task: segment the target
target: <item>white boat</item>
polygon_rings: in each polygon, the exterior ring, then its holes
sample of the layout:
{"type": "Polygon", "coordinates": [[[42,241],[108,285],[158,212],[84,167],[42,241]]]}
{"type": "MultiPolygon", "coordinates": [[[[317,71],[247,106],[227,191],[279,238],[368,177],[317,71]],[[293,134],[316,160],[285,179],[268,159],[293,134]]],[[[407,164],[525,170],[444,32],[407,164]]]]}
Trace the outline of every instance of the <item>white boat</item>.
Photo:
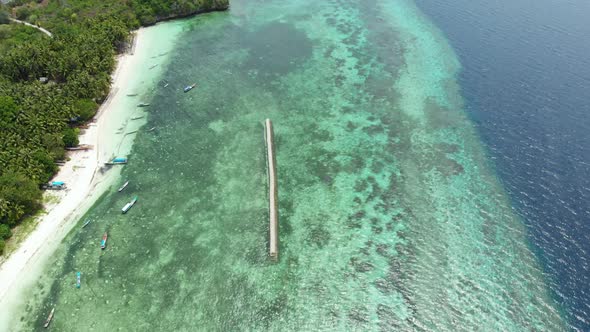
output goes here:
{"type": "Polygon", "coordinates": [[[125,205],[122,209],[122,213],[124,214],[130,210],[133,205],[137,202],[138,197],[136,196],[135,196],[132,201],[131,201],[125,205]]]}
{"type": "Polygon", "coordinates": [[[106,162],[105,165],[116,165],[127,164],[128,161],[127,158],[126,158],[119,157],[115,158],[111,161],[110,162],[106,162]]]}
{"type": "Polygon", "coordinates": [[[52,320],[54,315],[55,309],[56,308],[52,308],[52,310],[51,310],[49,315],[46,320],[44,326],[44,328],[48,328],[48,327],[52,320]]]}
{"type": "Polygon", "coordinates": [[[120,192],[124,190],[127,186],[129,183],[129,181],[126,181],[118,190],[118,192],[120,192]]]}
{"type": "Polygon", "coordinates": [[[183,90],[185,93],[190,91],[194,88],[196,87],[196,83],[193,84],[188,86],[186,86],[183,90]]]}

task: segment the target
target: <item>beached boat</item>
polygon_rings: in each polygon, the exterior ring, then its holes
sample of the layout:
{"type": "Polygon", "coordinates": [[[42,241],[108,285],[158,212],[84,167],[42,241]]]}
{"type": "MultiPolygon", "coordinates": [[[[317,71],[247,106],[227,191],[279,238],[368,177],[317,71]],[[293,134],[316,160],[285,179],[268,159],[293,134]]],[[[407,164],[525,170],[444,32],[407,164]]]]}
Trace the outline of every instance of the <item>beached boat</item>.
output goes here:
{"type": "Polygon", "coordinates": [[[136,106],[141,107],[145,107],[150,106],[150,103],[142,103],[144,102],[140,103],[136,106]]]}
{"type": "Polygon", "coordinates": [[[48,328],[49,324],[50,324],[53,317],[54,316],[55,308],[52,308],[51,312],[50,313],[45,322],[44,327],[44,328],[48,328]]]}
{"type": "Polygon", "coordinates": [[[138,197],[136,195],[133,199],[122,208],[122,213],[124,214],[130,210],[137,201],[138,197]]]}
{"type": "Polygon", "coordinates": [[[126,164],[128,162],[127,158],[126,158],[119,157],[115,158],[111,161],[110,162],[106,162],[105,165],[111,165],[126,164]]]}
{"type": "Polygon", "coordinates": [[[185,93],[190,91],[194,88],[196,87],[196,83],[193,84],[189,86],[186,86],[183,91],[185,92],[185,93]]]}
{"type": "Polygon", "coordinates": [[[118,192],[121,192],[122,191],[128,186],[129,182],[130,181],[126,181],[118,190],[118,192]]]}
{"type": "Polygon", "coordinates": [[[55,190],[61,190],[66,189],[66,185],[65,182],[61,181],[53,181],[46,185],[44,185],[45,190],[46,189],[55,190]]]}
{"type": "Polygon", "coordinates": [[[105,249],[106,248],[106,244],[107,242],[108,236],[107,232],[105,232],[101,241],[101,249],[105,249]]]}
{"type": "Polygon", "coordinates": [[[76,275],[76,287],[79,288],[81,287],[81,272],[77,272],[76,275]]]}
{"type": "Polygon", "coordinates": [[[80,145],[73,147],[66,147],[66,150],[71,151],[84,151],[89,150],[93,148],[93,146],[88,144],[80,144],[80,145]]]}

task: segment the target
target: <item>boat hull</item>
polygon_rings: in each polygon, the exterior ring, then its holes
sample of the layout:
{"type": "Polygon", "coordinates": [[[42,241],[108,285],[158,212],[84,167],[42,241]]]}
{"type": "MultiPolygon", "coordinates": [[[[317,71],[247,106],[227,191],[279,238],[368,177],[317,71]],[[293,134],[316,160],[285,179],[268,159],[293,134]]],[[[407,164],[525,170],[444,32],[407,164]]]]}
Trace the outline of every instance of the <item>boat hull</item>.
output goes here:
{"type": "Polygon", "coordinates": [[[133,200],[125,205],[122,209],[122,213],[124,214],[128,212],[134,205],[137,201],[137,195],[133,200]]]}
{"type": "Polygon", "coordinates": [[[107,233],[105,233],[101,241],[101,249],[103,249],[103,251],[106,247],[108,237],[107,233]]]}
{"type": "Polygon", "coordinates": [[[50,313],[45,322],[44,327],[45,328],[47,328],[51,322],[52,319],[54,315],[55,309],[56,308],[52,308],[51,312],[50,313]]]}
{"type": "Polygon", "coordinates": [[[125,182],[118,190],[118,192],[120,192],[124,190],[127,186],[129,183],[129,181],[125,182]]]}

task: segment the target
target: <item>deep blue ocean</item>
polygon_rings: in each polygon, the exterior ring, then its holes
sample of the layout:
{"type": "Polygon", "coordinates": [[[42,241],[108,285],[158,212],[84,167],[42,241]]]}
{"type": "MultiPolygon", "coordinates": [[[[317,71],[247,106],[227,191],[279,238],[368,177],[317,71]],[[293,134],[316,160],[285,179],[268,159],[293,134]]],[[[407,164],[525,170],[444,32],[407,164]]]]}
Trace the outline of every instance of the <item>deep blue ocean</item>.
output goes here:
{"type": "Polygon", "coordinates": [[[463,65],[460,81],[468,112],[476,124],[499,176],[512,199],[514,208],[523,219],[528,229],[530,244],[543,266],[555,297],[564,310],[572,330],[590,331],[590,116],[590,2],[579,0],[501,0],[495,1],[473,0],[417,0],[418,5],[435,23],[449,39],[463,65]]]}

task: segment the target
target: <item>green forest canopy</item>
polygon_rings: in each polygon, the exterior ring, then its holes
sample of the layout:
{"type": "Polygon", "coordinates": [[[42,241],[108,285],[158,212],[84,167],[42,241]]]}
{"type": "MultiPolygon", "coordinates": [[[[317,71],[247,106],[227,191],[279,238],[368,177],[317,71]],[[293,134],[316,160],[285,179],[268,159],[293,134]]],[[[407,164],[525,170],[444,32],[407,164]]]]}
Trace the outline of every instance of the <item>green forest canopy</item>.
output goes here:
{"type": "Polygon", "coordinates": [[[228,0],[133,0],[129,1],[111,0],[80,0],[76,1],[54,0],[40,2],[23,0],[15,0],[0,9],[0,254],[4,246],[3,238],[10,236],[3,225],[14,226],[25,216],[33,213],[40,208],[41,193],[40,186],[50,180],[57,171],[56,161],[65,159],[64,147],[77,145],[77,127],[93,117],[99,105],[108,94],[110,86],[110,75],[115,65],[115,54],[122,51],[126,44],[129,31],[143,25],[152,24],[160,20],[205,11],[224,9],[228,8],[228,0]],[[53,39],[31,28],[8,22],[9,13],[13,13],[18,18],[45,27],[53,33],[53,39]],[[49,83],[40,83],[41,76],[47,78],[49,83]]]}

